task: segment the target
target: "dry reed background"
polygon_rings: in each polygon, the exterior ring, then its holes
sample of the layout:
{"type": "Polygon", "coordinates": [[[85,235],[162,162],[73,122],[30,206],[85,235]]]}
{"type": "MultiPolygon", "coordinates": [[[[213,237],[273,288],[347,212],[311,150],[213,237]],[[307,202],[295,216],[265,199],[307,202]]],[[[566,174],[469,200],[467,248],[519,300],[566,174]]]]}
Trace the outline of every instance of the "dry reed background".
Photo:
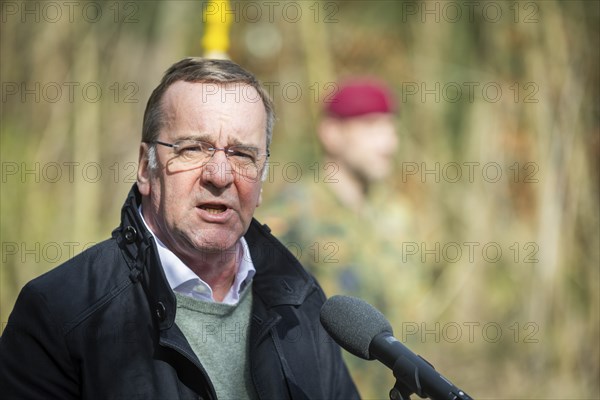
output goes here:
{"type": "MultiPolygon", "coordinates": [[[[401,140],[396,178],[388,183],[389,199],[406,203],[418,229],[408,232],[402,242],[426,243],[427,249],[458,242],[464,252],[460,260],[446,252],[439,263],[423,262],[433,278],[410,285],[412,277],[398,274],[405,283],[398,302],[403,321],[393,321],[395,326],[420,330],[417,335],[406,335],[410,345],[476,398],[529,399],[600,399],[599,220],[598,205],[599,107],[599,1],[480,2],[302,1],[298,2],[234,2],[231,57],[271,85],[279,116],[273,146],[273,161],[309,167],[319,157],[313,134],[320,103],[338,78],[353,74],[376,74],[392,84],[403,109],[399,121],[401,140]],[[464,243],[498,244],[503,256],[491,263],[478,252],[469,260],[464,243]],[[439,183],[433,174],[409,174],[411,167],[433,169],[440,163],[439,183]],[[469,182],[469,163],[480,163],[469,182]],[[463,178],[456,181],[456,165],[462,166],[463,178]],[[494,183],[498,168],[503,175],[494,183]]],[[[1,7],[1,155],[2,163],[0,320],[4,326],[21,286],[91,244],[106,238],[119,219],[119,209],[134,178],[143,109],[148,95],[170,63],[189,55],[201,55],[202,9],[201,2],[19,2],[6,2],[1,7]]],[[[275,173],[264,189],[267,200],[291,180],[275,173]]],[[[374,387],[361,381],[364,396],[385,399],[389,388],[374,387]]],[[[270,208],[262,207],[257,214],[269,218],[270,208]]],[[[372,363],[385,374],[385,367],[372,363]]]]}

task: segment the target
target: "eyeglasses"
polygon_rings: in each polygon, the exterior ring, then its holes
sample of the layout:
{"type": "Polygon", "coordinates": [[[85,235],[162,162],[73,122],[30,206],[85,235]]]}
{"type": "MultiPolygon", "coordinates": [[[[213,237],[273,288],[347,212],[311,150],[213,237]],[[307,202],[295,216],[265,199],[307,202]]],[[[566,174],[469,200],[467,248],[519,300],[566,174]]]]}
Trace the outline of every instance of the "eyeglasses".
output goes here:
{"type": "Polygon", "coordinates": [[[223,151],[228,160],[236,172],[253,177],[263,168],[264,162],[270,155],[269,151],[261,154],[259,149],[251,146],[235,145],[218,148],[212,144],[207,142],[195,140],[183,140],[172,143],[168,143],[156,140],[148,143],[155,144],[173,148],[176,157],[169,163],[180,171],[183,168],[195,168],[204,166],[209,162],[217,151],[223,151]]]}

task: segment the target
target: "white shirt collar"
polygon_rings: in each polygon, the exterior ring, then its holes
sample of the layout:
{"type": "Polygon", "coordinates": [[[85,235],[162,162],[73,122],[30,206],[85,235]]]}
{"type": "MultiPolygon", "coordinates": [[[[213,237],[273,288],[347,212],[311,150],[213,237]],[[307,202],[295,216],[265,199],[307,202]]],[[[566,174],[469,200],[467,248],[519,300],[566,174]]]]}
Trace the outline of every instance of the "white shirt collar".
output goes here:
{"type": "MultiPolygon", "coordinates": [[[[160,260],[168,282],[171,288],[178,293],[197,299],[201,300],[214,302],[212,288],[195,274],[191,269],[184,264],[182,260],[163,244],[146,223],[140,205],[138,212],[143,222],[156,241],[160,260]]],[[[238,268],[232,286],[221,303],[236,305],[241,294],[251,281],[256,272],[251,257],[248,245],[244,237],[240,237],[240,244],[238,254],[238,268]]]]}

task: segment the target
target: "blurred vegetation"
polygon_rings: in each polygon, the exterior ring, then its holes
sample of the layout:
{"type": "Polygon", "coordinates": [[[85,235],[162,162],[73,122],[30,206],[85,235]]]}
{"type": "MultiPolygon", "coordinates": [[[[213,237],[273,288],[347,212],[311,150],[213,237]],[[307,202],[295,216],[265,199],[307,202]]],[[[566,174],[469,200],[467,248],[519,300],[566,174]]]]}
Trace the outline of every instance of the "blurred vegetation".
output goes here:
{"type": "MultiPolygon", "coordinates": [[[[422,279],[403,284],[397,307],[404,319],[391,321],[396,330],[411,320],[420,328],[458,323],[467,334],[465,322],[494,323],[502,329],[502,340],[495,341],[493,328],[483,341],[480,327],[474,331],[474,340],[434,340],[435,334],[408,337],[409,345],[475,398],[530,399],[600,399],[600,352],[599,115],[599,1],[492,1],[486,2],[304,1],[296,2],[238,2],[233,4],[230,57],[256,74],[271,87],[278,113],[271,162],[300,164],[305,172],[320,156],[314,133],[322,102],[340,78],[355,75],[375,75],[389,82],[400,100],[398,174],[386,187],[389,200],[406,203],[416,227],[402,241],[433,243],[498,242],[505,252],[499,263],[482,259],[422,264],[426,272],[418,276],[397,274],[402,279],[422,279]],[[433,166],[463,165],[461,181],[435,180],[433,175],[407,174],[407,166],[433,166]],[[483,179],[479,168],[470,183],[465,165],[500,165],[502,180],[483,179]]],[[[93,2],[31,2],[2,2],[0,45],[2,94],[1,113],[1,221],[0,320],[4,326],[21,286],[92,244],[106,238],[119,221],[119,210],[134,179],[144,102],[167,67],[184,56],[201,56],[202,3],[189,1],[93,2]]],[[[259,219],[274,219],[268,201],[291,181],[276,172],[265,185],[266,206],[257,209],[259,219]]],[[[375,387],[356,376],[364,397],[385,399],[390,388],[375,387]]],[[[388,375],[387,370],[373,361],[369,367],[388,375]]]]}

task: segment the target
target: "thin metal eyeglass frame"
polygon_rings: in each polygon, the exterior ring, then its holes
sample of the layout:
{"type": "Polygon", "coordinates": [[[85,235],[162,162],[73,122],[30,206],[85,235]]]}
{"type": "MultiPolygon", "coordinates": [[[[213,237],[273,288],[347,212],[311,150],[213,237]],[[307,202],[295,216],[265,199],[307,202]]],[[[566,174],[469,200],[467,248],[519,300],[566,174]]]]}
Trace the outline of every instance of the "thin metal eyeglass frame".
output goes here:
{"type": "MultiPolygon", "coordinates": [[[[241,146],[235,145],[231,146],[227,146],[223,148],[219,148],[215,147],[211,144],[208,150],[212,151],[211,155],[206,161],[206,163],[210,161],[217,151],[223,151],[228,160],[230,155],[229,151],[231,147],[248,147],[246,146],[241,146]]],[[[158,144],[175,149],[180,146],[175,143],[170,143],[164,142],[157,140],[145,143],[152,144],[158,144]]],[[[267,148],[267,153],[261,153],[257,154],[257,158],[258,157],[266,156],[267,160],[270,156],[270,152],[267,148]]],[[[210,144],[208,142],[198,141],[199,142],[210,144]]]]}

